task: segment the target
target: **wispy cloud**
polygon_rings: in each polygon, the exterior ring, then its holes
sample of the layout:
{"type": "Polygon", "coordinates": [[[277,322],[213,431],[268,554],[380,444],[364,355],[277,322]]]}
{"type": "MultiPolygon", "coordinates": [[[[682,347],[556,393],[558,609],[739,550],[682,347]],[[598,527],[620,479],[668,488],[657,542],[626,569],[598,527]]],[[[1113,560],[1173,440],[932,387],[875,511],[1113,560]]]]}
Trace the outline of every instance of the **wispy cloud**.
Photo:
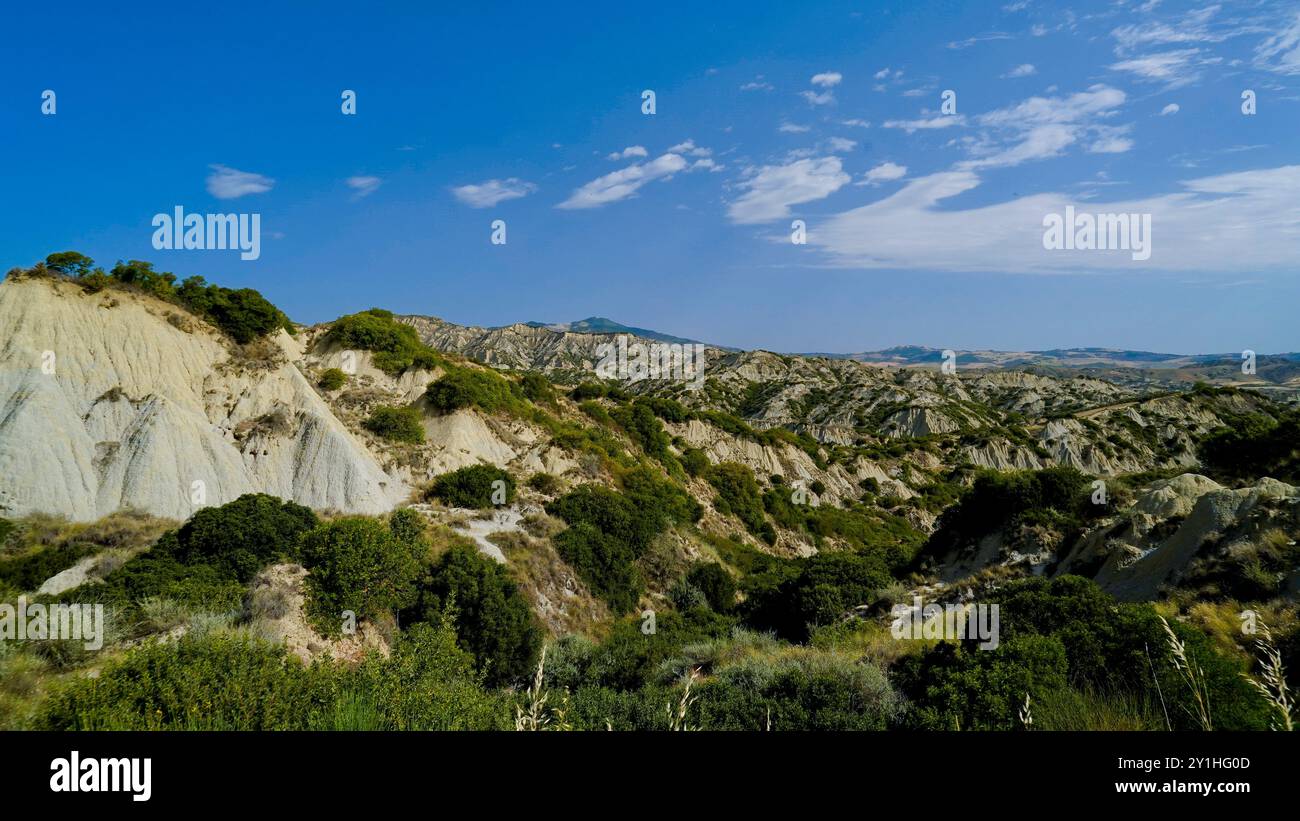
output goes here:
{"type": "Polygon", "coordinates": [[[648,183],[658,180],[667,180],[677,173],[698,170],[716,171],[722,169],[709,156],[712,152],[689,139],[672,147],[663,154],[648,162],[635,164],[601,176],[575,189],[567,199],[555,206],[560,209],[573,210],[597,208],[635,196],[640,189],[648,183]],[[686,157],[697,157],[693,163],[686,157]]]}
{"type": "Polygon", "coordinates": [[[1063,97],[1031,97],[1015,105],[980,115],[975,121],[982,129],[980,137],[966,146],[972,158],[957,165],[962,169],[1015,166],[1025,162],[1057,156],[1070,146],[1088,137],[1093,137],[1089,147],[1094,153],[1115,153],[1132,148],[1132,143],[1123,137],[1124,129],[1100,122],[1115,115],[1127,98],[1123,91],[1099,84],[1080,92],[1063,97]]]}
{"type": "Polygon", "coordinates": [[[1005,79],[1020,78],[1031,76],[1037,74],[1037,68],[1032,64],[1028,63],[1024,63],[1000,76],[1005,79]]]}
{"type": "Polygon", "coordinates": [[[960,41],[954,41],[947,43],[947,48],[954,50],[965,49],[982,42],[1013,39],[1012,35],[1004,32],[989,32],[989,33],[977,35],[960,41]]]}
{"type": "Polygon", "coordinates": [[[491,179],[482,183],[466,185],[452,188],[452,192],[459,201],[473,208],[488,208],[504,201],[521,198],[536,191],[537,185],[512,177],[503,180],[491,179]]]}
{"type": "Polygon", "coordinates": [[[770,91],[774,90],[774,86],[770,83],[765,81],[762,75],[758,75],[755,80],[742,84],[739,88],[743,91],[770,91]]]}
{"type": "Polygon", "coordinates": [[[777,129],[780,133],[786,133],[795,134],[810,132],[810,127],[787,122],[783,122],[777,129]]]}
{"type": "Polygon", "coordinates": [[[1300,249],[1300,166],[1283,166],[1182,181],[1181,190],[1140,199],[1089,203],[1086,212],[1152,214],[1151,257],[1136,264],[1128,251],[1063,252],[1043,249],[1043,217],[1078,203],[1077,199],[1061,193],[1038,194],[974,208],[951,209],[943,203],[982,184],[980,176],[970,171],[945,172],[916,179],[888,198],[816,222],[808,236],[809,245],[823,250],[832,264],[853,268],[1018,272],[1060,272],[1180,270],[1222,273],[1292,270],[1300,249]]]}
{"type": "Polygon", "coordinates": [[[909,135],[918,130],[926,130],[941,129],[966,124],[966,119],[964,115],[936,115],[936,116],[910,120],[889,120],[883,123],[883,128],[904,129],[909,135]]]}
{"type": "Polygon", "coordinates": [[[1136,57],[1111,64],[1109,69],[1130,73],[1144,81],[1165,83],[1168,88],[1179,88],[1195,82],[1201,77],[1200,66],[1219,62],[1219,58],[1211,56],[1202,56],[1202,50],[1195,48],[1188,48],[1136,57]]]}
{"type": "Polygon", "coordinates": [[[849,182],[851,177],[842,170],[841,160],[837,157],[799,159],[784,165],[772,165],[750,170],[749,176],[738,185],[745,192],[729,205],[728,215],[732,222],[739,224],[753,224],[789,217],[791,206],[825,198],[849,182]]]}
{"type": "Polygon", "coordinates": [[[1288,75],[1300,74],[1300,11],[1290,23],[1266,39],[1255,50],[1255,65],[1270,71],[1288,75]]]}
{"type": "Polygon", "coordinates": [[[1178,113],[1180,110],[1179,104],[1175,103],[1170,103],[1163,107],[1160,113],[1160,116],[1166,116],[1178,113]]]}
{"type": "Polygon", "coordinates": [[[248,195],[267,192],[273,187],[275,180],[260,174],[243,171],[218,164],[210,165],[212,172],[207,178],[206,183],[207,192],[219,199],[233,199],[248,195]]]}
{"type": "Polygon", "coordinates": [[[379,188],[382,183],[381,178],[374,176],[352,176],[345,180],[345,184],[355,192],[355,198],[359,199],[367,196],[379,188]]]}

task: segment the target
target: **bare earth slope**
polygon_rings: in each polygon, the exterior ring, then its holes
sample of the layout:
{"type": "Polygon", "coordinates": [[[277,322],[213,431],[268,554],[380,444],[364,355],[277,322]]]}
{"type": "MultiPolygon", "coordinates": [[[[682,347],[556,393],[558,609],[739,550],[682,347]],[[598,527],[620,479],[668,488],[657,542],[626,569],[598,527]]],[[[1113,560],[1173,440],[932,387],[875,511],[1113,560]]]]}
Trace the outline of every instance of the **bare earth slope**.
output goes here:
{"type": "MultiPolygon", "coordinates": [[[[408,492],[401,482],[385,474],[365,447],[339,422],[298,369],[280,352],[268,362],[241,362],[230,344],[208,326],[165,302],[119,290],[88,294],[73,283],[43,279],[8,279],[0,287],[0,513],[14,516],[41,509],[88,521],[127,506],[179,520],[190,516],[201,488],[203,504],[221,504],[247,492],[266,492],[319,509],[370,512],[385,511],[408,492]]],[[[277,345],[291,349],[293,341],[282,332],[277,345]]]]}

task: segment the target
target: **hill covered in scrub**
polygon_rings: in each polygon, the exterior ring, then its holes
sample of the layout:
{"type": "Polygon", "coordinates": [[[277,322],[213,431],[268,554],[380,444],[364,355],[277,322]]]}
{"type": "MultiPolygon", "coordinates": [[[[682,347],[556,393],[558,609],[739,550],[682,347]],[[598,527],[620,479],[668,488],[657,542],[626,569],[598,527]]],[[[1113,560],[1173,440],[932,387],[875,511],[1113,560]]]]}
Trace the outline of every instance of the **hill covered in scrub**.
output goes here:
{"type": "Polygon", "coordinates": [[[110,618],[102,652],[58,642],[0,642],[0,725],[65,728],[416,728],[1017,729],[1028,698],[1037,728],[1264,728],[1281,721],[1276,705],[1241,675],[1263,676],[1239,615],[1248,609],[1273,629],[1271,642],[1296,659],[1300,500],[1295,408],[1241,384],[1151,384],[998,365],[945,372],[833,358],[710,349],[701,390],[670,381],[598,381],[592,364],[611,335],[524,325],[474,330],[372,307],[313,328],[295,325],[265,299],[169,276],[136,261],[103,273],[79,255],[59,254],[0,283],[0,600],[101,602],[110,618]],[[999,604],[1002,615],[1000,649],[979,651],[973,641],[900,638],[892,628],[893,607],[925,602],[999,604]],[[1197,660],[1215,713],[1199,713],[1173,660],[1174,640],[1197,660]]]}

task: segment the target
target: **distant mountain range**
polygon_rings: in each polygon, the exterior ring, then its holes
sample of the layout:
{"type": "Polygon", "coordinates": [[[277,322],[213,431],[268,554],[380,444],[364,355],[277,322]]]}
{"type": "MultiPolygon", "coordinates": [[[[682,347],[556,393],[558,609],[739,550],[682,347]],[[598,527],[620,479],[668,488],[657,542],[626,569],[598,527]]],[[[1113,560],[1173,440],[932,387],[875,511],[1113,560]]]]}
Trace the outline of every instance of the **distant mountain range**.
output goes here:
{"type": "MultiPolygon", "coordinates": [[[[594,316],[568,323],[545,323],[533,321],[522,323],[530,327],[547,329],[562,332],[604,334],[625,334],[662,342],[682,344],[705,344],[700,341],[671,335],[647,329],[624,325],[608,318],[594,316]]],[[[721,348],[725,350],[737,350],[729,348],[721,348]]]]}
{"type": "MultiPolygon", "coordinates": [[[[1097,347],[1084,347],[1033,351],[955,350],[959,363],[964,366],[1016,367],[1045,366],[1089,368],[1193,369],[1209,366],[1216,368],[1234,370],[1240,367],[1241,353],[1176,354],[1097,347]]],[[[794,352],[797,356],[845,359],[876,364],[902,366],[934,365],[942,361],[944,349],[910,345],[879,350],[850,353],[818,352],[794,352]]],[[[696,344],[702,341],[623,324],[605,317],[594,316],[568,323],[525,322],[528,327],[571,333],[626,334],[650,340],[671,343],[696,344]]],[[[1257,368],[1265,364],[1275,367],[1287,363],[1300,364],[1300,352],[1263,355],[1257,356],[1257,368]]],[[[720,350],[738,352],[738,348],[701,343],[720,350]]],[[[1288,377],[1300,375],[1300,366],[1290,370],[1288,377]]]]}

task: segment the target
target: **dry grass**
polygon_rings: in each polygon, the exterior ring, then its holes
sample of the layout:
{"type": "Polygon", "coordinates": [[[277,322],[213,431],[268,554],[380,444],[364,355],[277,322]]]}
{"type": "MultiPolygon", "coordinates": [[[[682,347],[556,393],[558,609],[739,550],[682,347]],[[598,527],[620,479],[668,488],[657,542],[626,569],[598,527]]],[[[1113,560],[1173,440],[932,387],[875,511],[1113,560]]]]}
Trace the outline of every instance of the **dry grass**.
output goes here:
{"type": "Polygon", "coordinates": [[[1242,673],[1243,677],[1264,697],[1281,718],[1270,723],[1274,730],[1292,731],[1294,727],[1294,715],[1295,703],[1286,679],[1286,673],[1280,652],[1274,642],[1271,631],[1264,622],[1260,621],[1258,625],[1259,633],[1254,643],[1258,654],[1258,678],[1242,673]]]}
{"type": "Polygon", "coordinates": [[[1173,665],[1186,684],[1193,698],[1194,709],[1187,707],[1188,711],[1205,732],[1213,730],[1208,688],[1203,668],[1187,655],[1185,645],[1177,636],[1165,618],[1161,615],[1160,620],[1164,628],[1173,665]]]}

